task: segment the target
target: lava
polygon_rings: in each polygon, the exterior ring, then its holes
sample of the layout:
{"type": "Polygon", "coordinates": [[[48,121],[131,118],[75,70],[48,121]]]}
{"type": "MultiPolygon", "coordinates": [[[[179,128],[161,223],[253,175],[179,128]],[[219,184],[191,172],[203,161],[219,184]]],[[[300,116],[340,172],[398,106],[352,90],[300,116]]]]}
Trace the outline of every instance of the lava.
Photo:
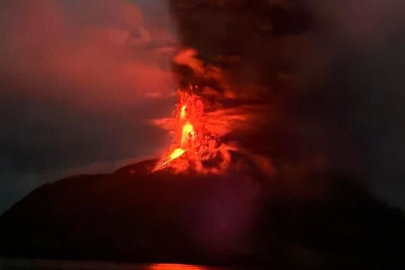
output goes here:
{"type": "Polygon", "coordinates": [[[190,89],[178,91],[179,97],[174,113],[177,123],[174,140],[168,152],[158,163],[152,171],[158,171],[168,167],[173,167],[174,162],[181,159],[183,161],[179,167],[179,161],[175,167],[179,170],[185,170],[192,167],[200,172],[204,166],[201,165],[201,162],[215,158],[219,149],[218,140],[215,138],[204,129],[203,117],[205,113],[202,99],[193,91],[198,87],[190,87],[190,89]]]}
{"type": "Polygon", "coordinates": [[[178,158],[183,155],[186,151],[181,148],[177,148],[177,150],[176,148],[170,156],[170,161],[175,159],[178,158]]]}

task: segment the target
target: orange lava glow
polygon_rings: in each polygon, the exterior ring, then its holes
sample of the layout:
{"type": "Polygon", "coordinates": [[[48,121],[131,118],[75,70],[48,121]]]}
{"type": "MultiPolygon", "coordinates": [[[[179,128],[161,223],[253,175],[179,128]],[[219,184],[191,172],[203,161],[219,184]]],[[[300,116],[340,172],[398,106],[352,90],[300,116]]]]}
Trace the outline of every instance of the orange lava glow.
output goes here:
{"type": "Polygon", "coordinates": [[[174,167],[178,170],[185,170],[192,166],[198,171],[202,170],[201,162],[214,158],[219,149],[217,139],[205,131],[204,116],[204,106],[200,97],[194,93],[191,86],[190,89],[186,91],[179,91],[178,103],[175,110],[174,114],[177,124],[175,132],[176,135],[168,153],[165,155],[155,167],[153,171],[158,171],[168,167],[174,167]]]}
{"type": "Polygon", "coordinates": [[[187,147],[187,143],[190,142],[194,142],[195,136],[194,128],[192,124],[188,122],[186,123],[185,123],[182,130],[181,145],[183,147],[187,147]]]}
{"type": "Polygon", "coordinates": [[[181,148],[178,148],[174,150],[170,156],[170,161],[178,158],[183,155],[186,151],[181,148]]]}
{"type": "Polygon", "coordinates": [[[147,267],[148,270],[208,270],[208,268],[200,266],[190,265],[171,264],[153,264],[147,267]]]}

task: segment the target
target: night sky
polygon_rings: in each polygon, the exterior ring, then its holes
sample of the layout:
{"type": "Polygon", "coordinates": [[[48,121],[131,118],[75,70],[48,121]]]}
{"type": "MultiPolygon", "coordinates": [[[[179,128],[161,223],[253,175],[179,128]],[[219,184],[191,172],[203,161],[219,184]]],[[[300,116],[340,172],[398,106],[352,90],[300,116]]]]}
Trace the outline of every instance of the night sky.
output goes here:
{"type": "Polygon", "coordinates": [[[170,59],[177,45],[170,26],[168,10],[163,1],[137,1],[137,3],[111,0],[102,1],[25,0],[23,1],[0,1],[0,32],[2,37],[0,43],[0,86],[0,213],[34,189],[43,184],[76,173],[110,172],[132,160],[140,160],[160,155],[162,150],[171,141],[165,131],[148,124],[149,119],[170,115],[175,102],[174,96],[176,85],[170,70],[170,59]]]}
{"type": "MultiPolygon", "coordinates": [[[[175,102],[175,92],[178,82],[172,71],[171,58],[180,47],[186,45],[208,52],[223,53],[209,48],[212,44],[195,37],[213,36],[223,30],[215,27],[216,15],[205,14],[208,22],[197,35],[188,29],[186,22],[178,29],[173,19],[187,21],[187,13],[173,16],[169,11],[169,0],[18,0],[2,0],[0,7],[0,214],[37,187],[73,174],[110,172],[131,161],[137,161],[161,155],[171,141],[167,132],[151,124],[150,120],[170,116],[175,102]]],[[[248,65],[238,77],[261,78],[267,72],[265,60],[276,61],[292,81],[298,94],[311,101],[302,103],[305,120],[302,128],[325,138],[332,146],[326,151],[339,152],[342,166],[364,181],[376,195],[395,206],[405,209],[405,184],[403,180],[405,156],[405,35],[405,3],[401,0],[356,0],[352,1],[314,0],[306,2],[306,9],[310,15],[310,25],[302,31],[284,33],[282,38],[266,36],[266,21],[259,22],[260,37],[252,35],[243,47],[231,42],[225,46],[235,46],[234,53],[248,65]],[[262,40],[278,39],[285,50],[278,52],[262,40]],[[329,125],[337,128],[340,140],[323,132],[329,125]],[[280,57],[286,51],[289,57],[280,57]]],[[[259,0],[264,5],[275,5],[288,10],[303,1],[259,0]]],[[[190,10],[204,2],[226,9],[229,0],[190,1],[190,10]]],[[[253,13],[252,19],[267,15],[253,13]]],[[[237,27],[232,30],[239,38],[237,27]]]]}

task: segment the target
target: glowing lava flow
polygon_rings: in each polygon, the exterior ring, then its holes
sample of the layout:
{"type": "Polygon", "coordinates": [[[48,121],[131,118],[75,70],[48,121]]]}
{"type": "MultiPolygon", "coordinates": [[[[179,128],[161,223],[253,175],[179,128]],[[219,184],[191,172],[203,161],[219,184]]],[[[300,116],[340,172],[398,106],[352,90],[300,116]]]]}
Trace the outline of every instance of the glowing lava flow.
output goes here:
{"type": "Polygon", "coordinates": [[[209,156],[208,151],[216,146],[216,140],[207,134],[204,134],[204,127],[201,119],[204,113],[204,107],[200,97],[192,93],[192,87],[189,91],[184,91],[180,92],[179,100],[175,112],[175,116],[178,122],[178,125],[176,129],[176,136],[168,153],[155,167],[152,171],[157,171],[165,168],[171,166],[173,161],[180,158],[188,159],[187,161],[199,161],[203,160],[205,156],[209,156]]]}

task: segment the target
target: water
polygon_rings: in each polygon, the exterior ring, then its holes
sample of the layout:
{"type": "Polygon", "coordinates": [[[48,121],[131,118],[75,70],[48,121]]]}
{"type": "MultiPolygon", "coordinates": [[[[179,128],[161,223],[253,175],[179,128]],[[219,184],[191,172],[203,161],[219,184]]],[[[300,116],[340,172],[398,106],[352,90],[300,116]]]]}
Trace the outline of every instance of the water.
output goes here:
{"type": "Polygon", "coordinates": [[[235,270],[235,268],[228,268],[210,267],[193,265],[173,264],[137,264],[125,263],[103,262],[98,262],[90,261],[86,262],[68,261],[32,260],[24,259],[0,259],[0,270],[26,270],[24,269],[32,270],[80,270],[235,270]]]}

